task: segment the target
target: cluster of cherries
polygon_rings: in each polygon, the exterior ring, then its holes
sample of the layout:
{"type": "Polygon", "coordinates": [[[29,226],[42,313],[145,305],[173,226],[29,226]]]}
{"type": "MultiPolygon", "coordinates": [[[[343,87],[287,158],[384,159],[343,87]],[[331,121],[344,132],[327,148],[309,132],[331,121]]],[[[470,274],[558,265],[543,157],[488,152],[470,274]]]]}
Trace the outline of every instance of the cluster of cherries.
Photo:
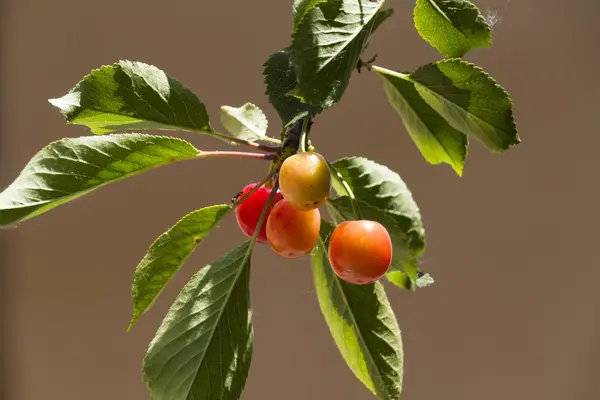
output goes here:
{"type": "MultiPolygon", "coordinates": [[[[331,188],[331,176],[328,164],[322,155],[315,152],[300,152],[289,157],[283,162],[279,171],[279,189],[270,205],[256,240],[261,243],[268,243],[275,252],[285,258],[300,258],[311,252],[319,237],[321,218],[318,208],[327,201],[331,188]]],[[[334,230],[329,240],[328,255],[331,266],[338,277],[352,284],[366,284],[376,281],[386,273],[390,265],[392,257],[392,243],[386,228],[377,222],[368,220],[354,220],[340,223],[334,230]]],[[[271,194],[271,188],[261,186],[244,199],[236,208],[236,219],[241,230],[249,237],[253,236],[261,214],[271,194]]],[[[245,186],[239,196],[244,196],[256,187],[257,182],[245,186]]]]}

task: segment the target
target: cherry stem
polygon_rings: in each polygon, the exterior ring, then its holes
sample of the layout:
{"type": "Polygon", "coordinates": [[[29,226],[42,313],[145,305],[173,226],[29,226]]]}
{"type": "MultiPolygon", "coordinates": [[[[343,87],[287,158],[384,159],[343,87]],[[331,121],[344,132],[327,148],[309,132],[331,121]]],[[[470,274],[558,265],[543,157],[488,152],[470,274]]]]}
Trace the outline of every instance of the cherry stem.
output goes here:
{"type": "Polygon", "coordinates": [[[343,188],[350,200],[353,212],[355,219],[363,219],[358,203],[354,194],[352,190],[340,172],[328,161],[327,162],[331,172],[333,179],[343,188]]]}
{"type": "Polygon", "coordinates": [[[211,133],[210,131],[198,130],[198,132],[212,136],[228,142],[231,144],[233,143],[247,146],[252,148],[258,150],[271,153],[277,153],[281,151],[281,142],[276,139],[272,138],[265,138],[260,140],[267,141],[273,143],[279,143],[277,144],[273,144],[252,142],[244,139],[234,137],[234,136],[213,131],[211,133]]]}
{"type": "Polygon", "coordinates": [[[261,187],[267,183],[273,176],[275,171],[271,171],[262,181],[257,184],[249,191],[245,194],[246,195],[241,196],[232,203],[230,207],[233,209],[235,208],[251,195],[261,187]]]}
{"type": "Polygon", "coordinates": [[[275,154],[265,154],[248,152],[226,151],[208,151],[206,152],[202,152],[196,156],[199,158],[215,156],[216,157],[224,157],[245,158],[265,160],[273,160],[278,156],[275,154]]]}
{"type": "Polygon", "coordinates": [[[279,184],[276,182],[271,190],[270,194],[262,211],[258,221],[255,228],[251,241],[252,246],[255,242],[261,229],[262,225],[266,218],[266,216],[271,205],[277,192],[279,184]]]}
{"type": "Polygon", "coordinates": [[[299,148],[300,152],[306,152],[307,150],[306,146],[308,133],[309,120],[305,119],[302,124],[302,128],[299,143],[299,148]]]}

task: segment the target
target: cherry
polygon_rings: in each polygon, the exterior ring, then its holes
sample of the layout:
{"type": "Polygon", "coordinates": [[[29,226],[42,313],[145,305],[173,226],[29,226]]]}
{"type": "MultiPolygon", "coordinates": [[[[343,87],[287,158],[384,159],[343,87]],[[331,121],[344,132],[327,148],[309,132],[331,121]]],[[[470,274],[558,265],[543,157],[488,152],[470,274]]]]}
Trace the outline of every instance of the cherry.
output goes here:
{"type": "MultiPolygon", "coordinates": [[[[254,192],[237,206],[235,210],[236,219],[241,230],[247,237],[252,237],[261,214],[266,204],[272,189],[262,186],[254,192]]],[[[266,224],[268,216],[275,204],[282,199],[281,193],[277,193],[269,209],[261,227],[256,241],[262,243],[267,243],[266,228],[266,224]]],[[[236,198],[244,196],[258,184],[252,183],[244,187],[242,191],[236,198]]]]}
{"type": "Polygon", "coordinates": [[[305,211],[314,209],[324,204],[328,197],[331,187],[331,176],[327,162],[323,156],[314,152],[300,152],[289,157],[282,163],[279,174],[279,179],[280,189],[283,196],[288,202],[296,208],[305,211]]]}
{"type": "Polygon", "coordinates": [[[350,283],[357,284],[367,284],[376,281],[386,273],[392,260],[392,244],[391,239],[385,227],[378,222],[366,220],[346,221],[338,225],[334,230],[330,238],[328,253],[330,263],[337,276],[350,283]]]}
{"type": "Polygon", "coordinates": [[[321,221],[319,209],[315,209],[308,211],[299,210],[293,206],[284,198],[274,206],[267,221],[266,232],[268,242],[273,250],[278,254],[285,258],[299,258],[309,253],[316,243],[318,239],[321,221]]]}

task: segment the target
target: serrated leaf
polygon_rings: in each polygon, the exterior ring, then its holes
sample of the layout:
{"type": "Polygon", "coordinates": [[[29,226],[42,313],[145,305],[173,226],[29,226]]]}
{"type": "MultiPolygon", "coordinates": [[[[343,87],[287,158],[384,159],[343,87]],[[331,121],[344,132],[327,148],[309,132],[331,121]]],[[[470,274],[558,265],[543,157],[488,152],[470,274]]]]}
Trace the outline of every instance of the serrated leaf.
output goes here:
{"type": "Polygon", "coordinates": [[[297,27],[301,21],[308,11],[316,5],[320,3],[328,1],[329,0],[294,0],[292,5],[293,15],[293,30],[295,31],[297,27]]]}
{"type": "Polygon", "coordinates": [[[403,353],[400,329],[381,282],[365,285],[353,285],[339,279],[332,270],[327,254],[327,238],[331,236],[332,228],[327,222],[323,221],[320,239],[311,256],[314,283],[321,310],[339,351],[349,367],[358,379],[381,400],[398,400],[401,394],[403,374],[403,353]]]}
{"type": "Polygon", "coordinates": [[[464,0],[417,0],[414,12],[414,20],[415,26],[422,38],[447,57],[460,57],[472,50],[492,46],[492,33],[484,17],[472,2],[464,0]]]}
{"type": "Polygon", "coordinates": [[[434,280],[429,274],[424,274],[418,278],[416,282],[417,287],[419,288],[423,288],[431,286],[435,281],[434,280]]]}
{"type": "Polygon", "coordinates": [[[264,71],[266,90],[270,102],[278,113],[284,125],[288,124],[292,120],[302,113],[308,113],[314,116],[321,112],[322,109],[302,102],[298,99],[288,94],[296,85],[297,81],[295,72],[290,62],[288,50],[281,50],[271,55],[264,65],[264,71]]]}
{"type": "Polygon", "coordinates": [[[307,11],[292,36],[292,43],[290,47],[290,60],[296,72],[298,83],[292,93],[307,103],[324,108],[330,107],[340,100],[349,83],[350,77],[372,32],[374,18],[385,1],[357,0],[331,0],[318,4],[307,11]]]}
{"type": "Polygon", "coordinates": [[[13,183],[0,193],[0,227],[10,226],[45,212],[64,203],[79,197],[107,184],[163,165],[182,160],[194,158],[200,154],[199,150],[187,142],[178,138],[138,134],[116,134],[97,137],[68,138],[51,143],[36,154],[25,167],[13,183]]]}
{"type": "MultiPolygon", "coordinates": [[[[412,221],[410,226],[406,229],[414,233],[415,254],[420,254],[424,247],[424,232],[419,209],[410,192],[400,175],[383,165],[362,157],[350,157],[337,160],[332,163],[348,184],[358,200],[368,204],[373,207],[412,221]]],[[[337,193],[344,193],[343,189],[334,186],[337,193]]]]}
{"type": "Polygon", "coordinates": [[[253,332],[249,293],[250,261],[251,245],[249,240],[218,260],[202,268],[186,285],[168,312],[149,347],[143,364],[143,378],[148,387],[153,400],[237,400],[243,391],[252,356],[253,332]]]}
{"type": "MultiPolygon", "coordinates": [[[[410,191],[399,175],[387,167],[362,157],[351,157],[338,160],[332,163],[347,183],[354,194],[363,217],[379,222],[388,230],[393,244],[393,258],[390,272],[396,270],[405,272],[414,283],[418,277],[418,258],[425,248],[425,235],[419,209],[410,191]]],[[[335,215],[339,221],[355,219],[350,199],[346,196],[328,200],[328,207],[335,215]]],[[[334,189],[340,195],[345,194],[345,190],[334,181],[334,189]]]]}
{"type": "Polygon", "coordinates": [[[144,257],[136,268],[131,292],[133,305],[133,316],[128,329],[148,310],[173,276],[177,272],[207,234],[218,225],[231,209],[230,205],[215,205],[197,210],[185,216],[166,232],[161,235],[150,247],[144,257]]]}
{"type": "Polygon", "coordinates": [[[239,107],[221,106],[221,121],[225,129],[235,137],[250,141],[254,141],[265,137],[268,126],[268,121],[263,111],[257,106],[251,103],[247,103],[239,107]]]}
{"type": "Polygon", "coordinates": [[[66,118],[68,123],[87,126],[96,134],[104,134],[116,131],[143,130],[181,130],[208,133],[213,132],[205,106],[194,93],[156,67],[140,62],[120,61],[114,64],[94,70],[80,82],[67,94],[61,98],[48,100],[57,107],[66,118]]]}
{"type": "Polygon", "coordinates": [[[423,99],[445,119],[454,128],[477,139],[491,151],[500,152],[520,143],[513,115],[512,102],[507,92],[480,68],[471,63],[458,59],[448,59],[423,66],[410,75],[410,79],[416,83],[415,87],[423,99]]]}
{"type": "Polygon", "coordinates": [[[382,79],[385,92],[389,101],[400,116],[406,129],[424,157],[430,164],[448,163],[458,175],[462,175],[463,167],[466,159],[468,146],[468,139],[466,135],[450,126],[434,109],[425,102],[411,81],[377,70],[378,74],[382,79]]]}

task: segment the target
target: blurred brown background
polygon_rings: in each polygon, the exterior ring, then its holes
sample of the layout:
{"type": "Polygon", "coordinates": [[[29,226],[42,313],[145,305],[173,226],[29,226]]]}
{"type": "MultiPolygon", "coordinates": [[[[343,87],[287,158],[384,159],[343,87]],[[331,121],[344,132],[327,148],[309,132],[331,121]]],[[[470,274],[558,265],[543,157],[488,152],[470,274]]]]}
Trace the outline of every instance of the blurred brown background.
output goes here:
{"type": "MultiPolygon", "coordinates": [[[[361,154],[391,167],[402,175],[420,206],[429,240],[423,266],[437,281],[433,288],[410,294],[388,288],[405,341],[405,400],[600,399],[600,298],[596,286],[600,277],[597,228],[600,224],[597,151],[600,144],[598,128],[598,2],[593,0],[480,0],[479,8],[497,11],[502,20],[495,28],[494,48],[471,53],[467,58],[488,70],[513,96],[523,144],[501,156],[488,153],[473,141],[463,179],[456,177],[448,166],[429,166],[421,157],[383,94],[377,77],[367,73],[355,76],[342,104],[318,118],[312,139],[329,158],[361,154]]],[[[2,400],[61,400],[148,399],[139,374],[144,351],[167,308],[193,271],[244,239],[231,217],[207,239],[132,332],[125,333],[131,310],[129,291],[133,270],[151,242],[182,215],[200,207],[228,200],[245,184],[264,175],[267,166],[258,161],[205,160],[159,169],[108,187],[27,222],[16,229],[1,232],[1,325],[2,400]]],[[[218,127],[218,106],[254,102],[266,110],[274,133],[281,127],[264,94],[261,65],[268,55],[289,43],[291,1],[148,1],[5,0],[1,14],[1,139],[0,188],[9,184],[38,149],[59,137],[89,135],[85,128],[67,125],[46,99],[62,95],[92,69],[125,58],[153,63],[183,82],[205,101],[218,127]]],[[[288,262],[262,247],[255,252],[252,280],[256,335],[254,360],[243,399],[372,399],[370,394],[350,373],[338,353],[321,316],[313,290],[308,260],[288,262]]],[[[377,33],[369,52],[380,52],[379,65],[406,71],[441,57],[418,37],[411,22],[413,1],[388,1],[397,14],[377,33]]],[[[184,134],[202,149],[223,148],[216,140],[184,134]]]]}

